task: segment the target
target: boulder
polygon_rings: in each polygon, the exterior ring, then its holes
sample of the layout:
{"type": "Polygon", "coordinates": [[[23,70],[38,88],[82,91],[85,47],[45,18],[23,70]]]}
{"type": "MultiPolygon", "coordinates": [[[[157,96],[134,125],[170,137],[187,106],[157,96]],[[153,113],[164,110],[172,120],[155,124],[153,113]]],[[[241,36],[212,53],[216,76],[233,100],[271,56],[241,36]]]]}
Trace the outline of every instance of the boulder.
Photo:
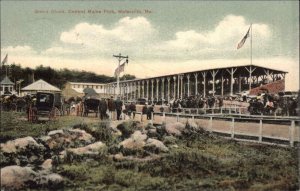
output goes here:
{"type": "Polygon", "coordinates": [[[156,139],[148,138],[150,139],[147,139],[145,147],[144,147],[145,149],[150,151],[153,152],[157,153],[162,152],[168,152],[169,150],[162,142],[156,139]]]}
{"type": "Polygon", "coordinates": [[[145,142],[147,138],[147,135],[142,133],[141,131],[136,131],[129,137],[131,138],[126,139],[119,144],[119,147],[120,145],[122,151],[127,154],[134,154],[138,151],[142,150],[146,143],[145,142]]]}
{"type": "Polygon", "coordinates": [[[195,131],[199,130],[198,129],[198,125],[192,120],[188,120],[187,123],[187,127],[192,130],[195,131]]]}
{"type": "Polygon", "coordinates": [[[185,124],[178,122],[174,123],[170,123],[166,124],[166,125],[165,129],[168,134],[171,135],[177,136],[181,136],[183,131],[184,131],[185,127],[185,124]]]}
{"type": "Polygon", "coordinates": [[[43,145],[36,142],[36,140],[31,137],[23,137],[25,138],[20,138],[10,141],[5,142],[7,143],[2,143],[0,147],[1,147],[1,162],[0,162],[2,166],[15,165],[25,165],[29,163],[43,162],[44,158],[44,154],[46,150],[46,149],[43,145]]]}
{"type": "Polygon", "coordinates": [[[3,189],[12,190],[21,189],[27,187],[27,185],[28,183],[33,181],[38,175],[37,173],[33,171],[30,167],[10,166],[8,166],[1,169],[1,186],[3,189]]]}
{"type": "Polygon", "coordinates": [[[41,137],[40,140],[52,150],[62,150],[65,148],[72,148],[80,146],[84,146],[90,144],[95,140],[93,136],[91,134],[87,133],[83,130],[79,129],[65,129],[63,130],[58,130],[50,131],[47,136],[41,137]]]}
{"type": "Polygon", "coordinates": [[[53,166],[52,163],[53,163],[52,159],[49,159],[45,160],[41,166],[42,169],[47,171],[51,171],[53,166]]]}
{"type": "Polygon", "coordinates": [[[86,146],[85,147],[73,148],[66,149],[67,153],[80,156],[96,156],[105,153],[107,148],[105,144],[100,141],[86,146]]]}
{"type": "Polygon", "coordinates": [[[150,137],[158,137],[158,134],[156,129],[148,129],[147,132],[147,136],[150,137]]]}
{"type": "Polygon", "coordinates": [[[0,144],[1,150],[4,153],[14,153],[25,152],[29,149],[38,150],[43,150],[45,149],[43,145],[36,142],[32,137],[28,136],[29,137],[20,138],[10,141],[7,142],[3,144],[3,143],[0,144]]]}
{"type": "Polygon", "coordinates": [[[54,189],[61,188],[63,185],[64,180],[62,176],[58,174],[54,173],[50,173],[52,174],[41,174],[34,179],[34,181],[37,186],[38,187],[42,187],[50,189],[54,189]]]}

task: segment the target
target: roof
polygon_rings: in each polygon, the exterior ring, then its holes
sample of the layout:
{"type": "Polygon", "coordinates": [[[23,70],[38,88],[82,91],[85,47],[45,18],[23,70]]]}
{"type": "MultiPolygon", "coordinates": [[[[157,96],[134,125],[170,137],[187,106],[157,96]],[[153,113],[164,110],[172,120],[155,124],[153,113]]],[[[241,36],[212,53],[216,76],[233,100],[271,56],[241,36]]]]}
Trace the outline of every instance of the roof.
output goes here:
{"type": "Polygon", "coordinates": [[[61,91],[60,89],[48,83],[41,79],[21,89],[23,91],[61,91]]]}
{"type": "MultiPolygon", "coordinates": [[[[179,75],[197,73],[202,72],[206,72],[208,78],[211,78],[211,76],[210,72],[214,71],[212,70],[226,71],[232,68],[236,68],[237,70],[236,74],[240,73],[242,78],[244,75],[244,77],[249,75],[249,72],[244,68],[249,67],[256,68],[256,70],[251,74],[254,75],[261,74],[259,75],[265,74],[265,71],[263,70],[269,70],[275,74],[284,74],[289,72],[285,71],[284,71],[271,68],[263,66],[261,66],[253,64],[240,64],[240,65],[221,67],[214,67],[207,69],[197,70],[193,71],[189,71],[181,73],[170,74],[166,75],[149,77],[145,78],[129,80],[120,81],[120,83],[129,82],[133,82],[137,81],[148,80],[158,78],[175,76],[179,75]]],[[[223,72],[225,73],[218,72],[216,76],[216,78],[217,78],[223,75],[225,77],[231,75],[227,72],[223,72]]],[[[109,84],[116,84],[116,82],[109,82],[111,83],[106,83],[109,84]]]]}
{"type": "Polygon", "coordinates": [[[70,84],[75,85],[105,85],[105,83],[97,83],[83,82],[69,82],[70,84]]]}
{"type": "Polygon", "coordinates": [[[7,77],[9,76],[5,76],[3,80],[2,80],[0,84],[3,85],[1,84],[6,85],[14,85],[14,83],[7,77]]]}
{"type": "MultiPolygon", "coordinates": [[[[84,93],[84,89],[86,88],[71,88],[74,90],[78,93],[84,93]]],[[[103,93],[103,90],[99,89],[92,89],[98,94],[103,93]]]]}
{"type": "Polygon", "coordinates": [[[97,95],[97,93],[94,89],[90,88],[87,88],[83,89],[83,92],[89,96],[97,95]]]}

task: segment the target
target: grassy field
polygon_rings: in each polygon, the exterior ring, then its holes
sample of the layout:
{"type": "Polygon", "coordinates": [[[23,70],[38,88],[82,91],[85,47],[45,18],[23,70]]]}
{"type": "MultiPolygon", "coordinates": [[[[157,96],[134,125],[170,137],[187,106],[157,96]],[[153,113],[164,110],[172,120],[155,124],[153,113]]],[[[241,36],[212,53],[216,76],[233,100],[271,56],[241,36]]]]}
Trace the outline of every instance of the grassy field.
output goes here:
{"type": "MultiPolygon", "coordinates": [[[[66,161],[58,165],[55,171],[65,177],[64,190],[299,190],[299,179],[298,150],[295,148],[287,148],[246,143],[240,143],[203,132],[196,134],[188,134],[170,141],[178,147],[171,147],[169,152],[161,155],[161,159],[150,162],[118,161],[112,160],[109,154],[96,159],[76,160],[71,162],[66,161]]],[[[1,143],[5,140],[26,136],[31,136],[36,137],[45,134],[49,130],[72,127],[79,124],[84,124],[85,130],[91,127],[98,128],[98,134],[103,135],[103,129],[98,121],[90,118],[85,119],[72,116],[62,117],[58,120],[37,124],[31,124],[24,120],[22,114],[3,112],[1,116],[1,143]]],[[[113,136],[97,136],[96,138],[109,144],[114,143],[113,136]]]]}

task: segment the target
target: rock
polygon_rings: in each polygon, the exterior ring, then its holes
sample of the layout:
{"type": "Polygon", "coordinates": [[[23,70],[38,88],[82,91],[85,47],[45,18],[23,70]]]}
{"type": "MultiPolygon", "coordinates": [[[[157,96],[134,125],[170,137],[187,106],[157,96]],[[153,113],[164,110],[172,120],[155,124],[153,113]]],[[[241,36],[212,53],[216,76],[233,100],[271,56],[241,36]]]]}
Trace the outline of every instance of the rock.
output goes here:
{"type": "Polygon", "coordinates": [[[157,128],[150,123],[149,122],[145,128],[147,130],[151,129],[155,129],[157,128]]]}
{"type": "MultiPolygon", "coordinates": [[[[59,174],[53,173],[48,174],[49,172],[44,170],[39,172],[36,172],[31,169],[33,168],[28,167],[12,166],[8,166],[1,169],[1,189],[14,190],[26,189],[33,188],[52,188],[50,189],[56,188],[60,188],[63,184],[63,178],[59,174]]],[[[51,159],[45,161],[45,163],[48,163],[48,168],[51,159]]]]}
{"type": "Polygon", "coordinates": [[[1,147],[1,151],[4,153],[16,153],[23,152],[30,148],[30,149],[43,150],[45,149],[43,145],[37,143],[33,138],[28,136],[29,137],[20,138],[10,141],[6,142],[5,144],[1,143],[0,145],[1,147]]]}
{"type": "Polygon", "coordinates": [[[141,131],[136,131],[131,135],[131,139],[133,139],[135,141],[145,141],[147,139],[147,135],[142,133],[141,131]]]}
{"type": "Polygon", "coordinates": [[[173,136],[165,136],[163,140],[163,143],[167,145],[171,145],[176,143],[176,138],[173,136]]]}
{"type": "Polygon", "coordinates": [[[30,167],[10,166],[8,166],[1,169],[1,187],[5,189],[12,190],[25,188],[27,183],[34,180],[38,175],[37,173],[33,171],[30,167]]]}
{"type": "Polygon", "coordinates": [[[67,132],[70,133],[71,136],[75,138],[74,139],[80,140],[85,142],[88,143],[92,143],[94,140],[93,136],[85,131],[80,129],[68,129],[67,132]]]}
{"type": "Polygon", "coordinates": [[[45,160],[41,166],[43,170],[51,171],[52,169],[52,165],[53,167],[52,162],[53,162],[52,159],[48,159],[46,160],[45,160]]]}
{"type": "Polygon", "coordinates": [[[64,134],[63,130],[52,130],[54,131],[50,131],[48,134],[48,136],[53,137],[54,136],[58,136],[64,134]]]}
{"type": "Polygon", "coordinates": [[[16,165],[25,165],[29,163],[43,162],[44,158],[44,153],[46,149],[43,145],[38,143],[31,137],[23,137],[25,138],[20,138],[10,141],[1,144],[1,166],[16,165]]]}
{"type": "Polygon", "coordinates": [[[135,154],[137,151],[142,150],[146,143],[145,142],[146,138],[147,140],[147,135],[142,133],[141,131],[135,131],[131,136],[130,138],[126,139],[119,144],[123,153],[130,154],[135,154]]]}
{"type": "Polygon", "coordinates": [[[187,125],[191,130],[197,131],[198,129],[198,125],[192,120],[188,120],[187,125]]]}
{"type": "Polygon", "coordinates": [[[141,123],[136,121],[129,120],[117,125],[117,129],[122,133],[122,137],[125,138],[131,137],[129,136],[136,130],[140,131],[143,130],[143,127],[141,123]]]}
{"type": "Polygon", "coordinates": [[[80,129],[67,129],[63,130],[58,130],[50,131],[46,137],[42,137],[41,139],[44,143],[46,145],[51,149],[54,150],[62,150],[65,148],[72,148],[80,146],[84,146],[90,144],[95,140],[93,136],[85,131],[80,129]]]}
{"type": "Polygon", "coordinates": [[[183,131],[184,131],[185,127],[186,126],[182,123],[178,122],[174,123],[172,123],[166,124],[166,128],[165,128],[167,133],[170,135],[179,136],[181,136],[183,131]]]}
{"type": "Polygon", "coordinates": [[[156,139],[149,138],[148,140],[147,138],[146,144],[144,148],[149,151],[151,151],[156,153],[163,152],[168,152],[169,150],[162,142],[156,139]]]}
{"type": "Polygon", "coordinates": [[[150,137],[157,137],[158,135],[157,130],[155,129],[151,129],[147,130],[147,136],[150,137]]]}
{"type": "Polygon", "coordinates": [[[98,155],[103,154],[107,151],[107,148],[105,144],[100,141],[86,146],[85,147],[73,148],[67,149],[67,153],[82,156],[94,156],[98,155]]]}
{"type": "Polygon", "coordinates": [[[34,179],[34,182],[39,186],[37,187],[42,187],[50,189],[61,188],[63,185],[63,177],[58,174],[54,173],[50,173],[52,174],[42,174],[38,176],[34,179]]]}

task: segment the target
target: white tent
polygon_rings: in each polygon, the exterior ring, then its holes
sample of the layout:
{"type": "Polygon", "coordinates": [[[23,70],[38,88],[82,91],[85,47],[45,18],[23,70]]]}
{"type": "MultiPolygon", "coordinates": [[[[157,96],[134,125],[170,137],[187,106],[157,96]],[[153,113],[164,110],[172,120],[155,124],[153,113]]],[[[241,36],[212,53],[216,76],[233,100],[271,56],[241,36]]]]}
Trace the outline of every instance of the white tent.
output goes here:
{"type": "Polygon", "coordinates": [[[58,92],[62,91],[58,88],[48,83],[41,79],[21,89],[24,92],[29,92],[44,91],[54,92],[58,92]]]}

